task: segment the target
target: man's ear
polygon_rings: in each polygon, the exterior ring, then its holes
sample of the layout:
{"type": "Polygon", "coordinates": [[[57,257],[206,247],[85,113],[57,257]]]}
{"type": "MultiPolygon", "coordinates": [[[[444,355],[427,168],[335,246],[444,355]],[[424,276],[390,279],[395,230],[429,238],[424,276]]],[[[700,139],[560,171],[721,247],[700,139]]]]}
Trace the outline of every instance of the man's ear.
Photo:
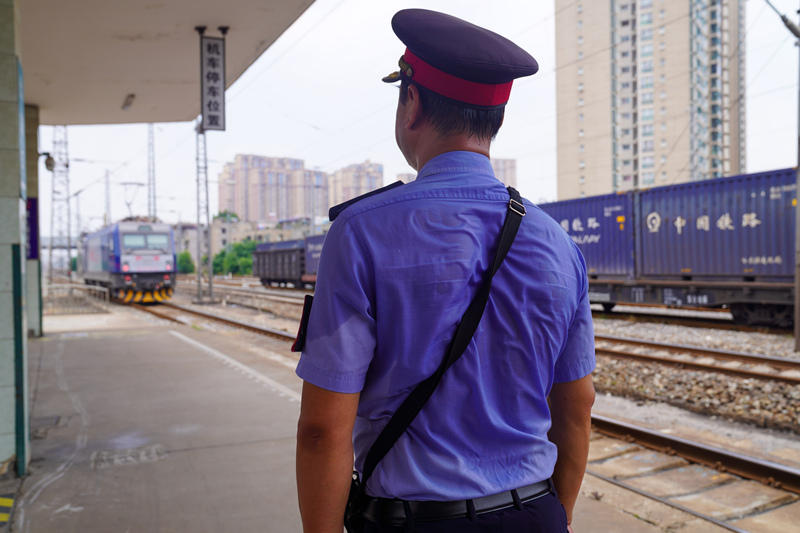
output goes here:
{"type": "Polygon", "coordinates": [[[407,129],[414,129],[423,123],[423,112],[420,97],[419,89],[413,84],[408,84],[406,91],[406,99],[404,113],[404,123],[407,129]]]}

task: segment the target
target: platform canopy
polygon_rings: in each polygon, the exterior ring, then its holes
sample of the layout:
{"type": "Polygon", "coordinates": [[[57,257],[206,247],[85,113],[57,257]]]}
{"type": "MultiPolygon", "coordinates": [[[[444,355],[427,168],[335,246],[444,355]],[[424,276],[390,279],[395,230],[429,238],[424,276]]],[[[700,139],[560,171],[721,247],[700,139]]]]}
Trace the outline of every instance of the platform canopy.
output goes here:
{"type": "Polygon", "coordinates": [[[219,26],[230,27],[226,38],[227,82],[228,87],[312,4],[313,0],[79,0],[62,1],[42,0],[20,0],[18,4],[21,29],[21,58],[23,69],[25,103],[39,106],[40,124],[59,125],[164,122],[193,120],[199,113],[200,105],[199,71],[199,39],[195,26],[207,26],[206,35],[220,36],[219,26]],[[128,109],[122,110],[126,97],[135,95],[128,109]]]}

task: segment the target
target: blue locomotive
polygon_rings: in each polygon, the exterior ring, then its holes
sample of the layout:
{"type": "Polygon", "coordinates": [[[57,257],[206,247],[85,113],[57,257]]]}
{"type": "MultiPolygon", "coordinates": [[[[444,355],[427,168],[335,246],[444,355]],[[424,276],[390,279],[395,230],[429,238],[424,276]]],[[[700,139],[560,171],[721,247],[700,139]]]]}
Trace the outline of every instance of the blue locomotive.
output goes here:
{"type": "Polygon", "coordinates": [[[153,302],[162,301],[171,297],[175,285],[176,259],[173,231],[168,224],[149,222],[123,221],[106,227],[85,237],[81,245],[82,266],[82,275],[86,284],[102,286],[109,289],[111,296],[126,302],[153,302]]]}
{"type": "Polygon", "coordinates": [[[655,304],[677,307],[729,307],[737,323],[787,327],[793,322],[795,216],[798,210],[794,168],[672,185],[623,193],[569,200],[538,206],[561,224],[581,250],[586,261],[590,286],[589,299],[609,310],[617,304],[655,304]]]}

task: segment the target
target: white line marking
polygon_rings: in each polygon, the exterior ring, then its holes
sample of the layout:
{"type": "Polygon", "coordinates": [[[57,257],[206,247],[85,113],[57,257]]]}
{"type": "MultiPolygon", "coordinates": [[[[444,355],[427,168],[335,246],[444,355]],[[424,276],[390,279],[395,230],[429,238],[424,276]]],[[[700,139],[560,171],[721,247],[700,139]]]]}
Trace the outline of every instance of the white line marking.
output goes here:
{"type": "Polygon", "coordinates": [[[218,351],[184,335],[174,330],[170,330],[170,334],[189,344],[193,345],[207,354],[224,362],[238,371],[265,384],[297,401],[301,400],[300,394],[253,369],[218,351]]]}

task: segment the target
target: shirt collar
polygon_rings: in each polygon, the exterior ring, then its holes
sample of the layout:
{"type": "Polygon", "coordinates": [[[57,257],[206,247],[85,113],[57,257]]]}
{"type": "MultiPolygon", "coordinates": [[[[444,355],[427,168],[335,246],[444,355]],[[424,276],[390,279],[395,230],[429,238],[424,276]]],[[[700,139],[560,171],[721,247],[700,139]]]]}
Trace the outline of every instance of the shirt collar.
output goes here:
{"type": "Polygon", "coordinates": [[[437,156],[428,161],[418,173],[417,180],[422,179],[428,176],[445,172],[468,172],[476,174],[484,174],[494,178],[494,172],[488,157],[474,152],[464,151],[453,151],[444,153],[437,156]]]}

